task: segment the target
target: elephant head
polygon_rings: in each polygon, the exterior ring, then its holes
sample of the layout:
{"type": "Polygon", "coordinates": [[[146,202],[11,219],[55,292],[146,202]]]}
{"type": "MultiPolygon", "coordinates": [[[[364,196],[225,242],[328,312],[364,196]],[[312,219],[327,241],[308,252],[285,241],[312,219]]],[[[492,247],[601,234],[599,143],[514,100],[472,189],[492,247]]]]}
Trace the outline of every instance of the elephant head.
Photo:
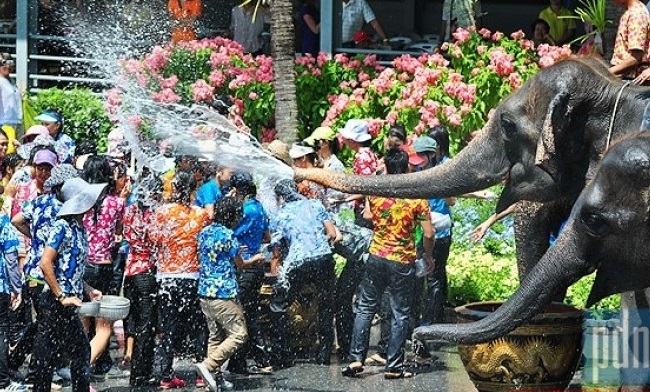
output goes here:
{"type": "Polygon", "coordinates": [[[563,61],[541,71],[517,91],[506,98],[496,109],[479,136],[450,161],[443,165],[417,173],[388,176],[358,176],[339,174],[316,169],[296,170],[297,179],[310,179],[345,192],[409,198],[434,198],[455,196],[485,188],[506,180],[506,185],[497,206],[499,211],[519,200],[544,202],[564,198],[574,201],[592,172],[606,147],[610,122],[615,106],[617,112],[609,138],[613,138],[634,126],[638,130],[645,104],[642,99],[645,91],[638,87],[626,87],[616,102],[623,83],[611,77],[604,64],[595,60],[575,59],[563,61]]]}
{"type": "Polygon", "coordinates": [[[555,292],[566,289],[586,274],[596,271],[596,278],[586,305],[589,306],[610,294],[643,289],[650,286],[650,182],[650,133],[642,132],[620,140],[608,150],[589,185],[580,193],[565,227],[555,243],[525,278],[517,291],[495,312],[486,318],[474,323],[458,325],[436,325],[417,328],[414,334],[416,339],[440,339],[469,344],[491,340],[509,332],[530,319],[551,301],[555,292]]]}

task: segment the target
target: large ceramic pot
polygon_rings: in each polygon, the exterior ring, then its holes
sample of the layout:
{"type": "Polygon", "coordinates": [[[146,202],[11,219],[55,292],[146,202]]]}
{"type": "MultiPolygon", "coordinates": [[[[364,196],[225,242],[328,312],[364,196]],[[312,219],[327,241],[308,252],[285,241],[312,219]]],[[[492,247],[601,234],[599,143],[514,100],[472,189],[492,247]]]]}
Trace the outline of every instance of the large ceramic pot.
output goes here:
{"type": "MultiPolygon", "coordinates": [[[[543,390],[564,390],[569,385],[581,357],[582,337],[582,311],[569,305],[556,303],[548,306],[528,323],[523,325],[501,338],[485,343],[473,345],[459,345],[459,353],[464,366],[476,388],[482,392],[496,392],[518,390],[534,391],[543,390]]],[[[455,311],[459,323],[476,321],[485,317],[502,305],[502,302],[479,302],[457,307],[455,311]]]]}

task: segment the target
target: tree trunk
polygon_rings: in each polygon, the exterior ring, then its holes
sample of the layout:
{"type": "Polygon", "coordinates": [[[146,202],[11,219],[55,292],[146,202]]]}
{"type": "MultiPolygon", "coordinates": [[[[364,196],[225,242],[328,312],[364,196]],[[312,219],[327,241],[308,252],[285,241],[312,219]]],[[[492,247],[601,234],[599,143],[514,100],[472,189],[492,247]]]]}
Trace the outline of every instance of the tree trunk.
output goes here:
{"type": "Polygon", "coordinates": [[[620,18],[626,9],[624,7],[617,4],[612,0],[606,0],[606,19],[613,22],[607,25],[603,39],[603,47],[604,57],[608,62],[611,58],[613,53],[614,44],[619,23],[620,18]]]}
{"type": "Polygon", "coordinates": [[[298,119],[294,67],[295,53],[295,41],[293,17],[293,8],[291,0],[273,0],[271,4],[271,53],[273,61],[275,96],[275,123],[277,131],[277,138],[289,144],[296,142],[298,119]]]}

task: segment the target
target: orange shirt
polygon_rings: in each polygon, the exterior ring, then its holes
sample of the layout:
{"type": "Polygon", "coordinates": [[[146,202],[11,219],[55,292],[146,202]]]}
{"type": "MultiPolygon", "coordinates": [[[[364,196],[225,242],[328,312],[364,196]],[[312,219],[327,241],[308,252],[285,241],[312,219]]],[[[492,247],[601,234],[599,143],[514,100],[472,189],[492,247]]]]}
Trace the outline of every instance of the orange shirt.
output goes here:
{"type": "MultiPolygon", "coordinates": [[[[202,7],[201,0],[185,0],[182,4],[180,0],[169,0],[168,5],[168,10],[174,20],[184,23],[184,20],[198,18],[202,12],[202,7]]],[[[185,25],[181,24],[180,26],[176,27],[172,30],[172,42],[176,43],[176,42],[193,40],[197,39],[197,37],[193,26],[185,25]]]]}
{"type": "Polygon", "coordinates": [[[430,219],[430,208],[427,200],[400,199],[381,197],[368,197],[372,215],[372,221],[374,225],[373,236],[369,252],[380,257],[405,264],[412,264],[416,258],[415,231],[417,225],[421,222],[430,219]]]}
{"type": "Polygon", "coordinates": [[[197,253],[197,242],[196,238],[199,232],[210,223],[209,214],[204,210],[195,206],[190,207],[176,203],[167,203],[156,209],[153,226],[149,233],[149,239],[156,245],[157,257],[157,273],[171,273],[176,274],[181,273],[198,274],[199,268],[197,253]]]}

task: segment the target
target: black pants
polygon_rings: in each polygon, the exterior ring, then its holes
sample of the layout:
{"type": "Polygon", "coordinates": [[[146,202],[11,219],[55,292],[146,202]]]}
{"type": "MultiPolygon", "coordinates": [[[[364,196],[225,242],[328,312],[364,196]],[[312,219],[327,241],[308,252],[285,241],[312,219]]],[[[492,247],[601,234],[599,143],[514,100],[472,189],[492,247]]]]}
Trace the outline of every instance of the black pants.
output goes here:
{"type": "Polygon", "coordinates": [[[8,355],[9,347],[10,305],[10,294],[6,293],[0,293],[0,388],[6,388],[10,383],[10,376],[8,355]]]}
{"type": "Polygon", "coordinates": [[[158,287],[154,273],[143,273],[125,278],[124,295],[131,301],[129,316],[126,323],[127,329],[127,336],[134,338],[134,342],[130,379],[131,385],[144,385],[152,376],[154,358],[158,287]]]}
{"type": "Polygon", "coordinates": [[[75,307],[65,307],[48,291],[41,294],[39,300],[40,313],[38,315],[38,329],[34,347],[35,365],[35,376],[33,392],[49,392],[51,388],[52,377],[56,361],[63,351],[67,351],[71,359],[72,392],[88,392],[90,385],[90,345],[75,307]]]}
{"type": "Polygon", "coordinates": [[[291,361],[294,355],[291,350],[290,339],[288,329],[287,309],[305,285],[313,283],[317,285],[318,321],[318,333],[319,345],[317,349],[317,360],[321,362],[328,362],[333,344],[333,308],[332,304],[335,279],[333,256],[329,255],[306,259],[287,272],[285,279],[286,283],[278,281],[275,285],[270,307],[272,314],[272,326],[276,334],[276,343],[281,361],[291,361]]]}
{"type": "Polygon", "coordinates": [[[166,278],[159,281],[158,296],[158,326],[160,334],[160,341],[156,351],[156,372],[160,379],[167,381],[173,377],[173,367],[174,349],[176,341],[187,336],[193,337],[190,350],[195,356],[194,360],[201,360],[205,357],[207,348],[207,324],[199,303],[198,292],[198,281],[194,279],[172,278],[166,278]]]}
{"type": "Polygon", "coordinates": [[[238,279],[239,287],[239,299],[244,311],[249,338],[241,349],[237,350],[230,359],[228,368],[237,371],[246,369],[246,360],[250,358],[254,359],[257,365],[265,367],[270,365],[270,359],[267,350],[263,332],[259,323],[259,319],[261,311],[260,306],[260,289],[263,283],[264,277],[264,269],[260,266],[252,266],[243,270],[238,279]]]}
{"type": "MultiPolygon", "coordinates": [[[[38,327],[37,325],[38,319],[32,320],[29,324],[20,330],[17,336],[12,337],[12,343],[16,345],[9,357],[9,365],[11,369],[18,370],[24,362],[27,356],[33,352],[33,347],[38,327]]],[[[44,285],[28,279],[22,291],[22,296],[23,300],[21,306],[29,312],[30,321],[32,317],[32,305],[36,314],[40,313],[39,306],[39,297],[43,290],[44,285]]],[[[32,355],[29,366],[28,379],[33,379],[33,370],[35,366],[35,357],[32,355]]],[[[57,362],[63,363],[62,358],[57,362]]]]}
{"type": "Polygon", "coordinates": [[[337,338],[340,350],[343,355],[348,355],[351,341],[354,321],[353,302],[353,298],[363,275],[363,262],[360,254],[358,257],[346,259],[346,263],[335,285],[334,310],[336,321],[336,326],[337,338]]]}
{"type": "Polygon", "coordinates": [[[447,299],[448,285],[446,270],[446,266],[449,254],[451,243],[451,236],[436,239],[434,249],[433,257],[435,261],[435,266],[433,272],[426,276],[427,286],[427,297],[426,301],[422,307],[421,318],[422,325],[430,325],[436,323],[442,323],[444,316],[444,305],[447,299]]]}
{"type": "Polygon", "coordinates": [[[404,344],[408,335],[409,327],[410,310],[415,279],[415,268],[411,265],[403,264],[383,258],[371,254],[365,266],[363,277],[360,285],[356,305],[356,314],[350,352],[351,361],[364,362],[368,350],[370,330],[373,317],[379,308],[384,291],[388,290],[391,312],[393,317],[387,351],[387,358],[386,371],[393,372],[400,372],[404,365],[404,344]]]}

